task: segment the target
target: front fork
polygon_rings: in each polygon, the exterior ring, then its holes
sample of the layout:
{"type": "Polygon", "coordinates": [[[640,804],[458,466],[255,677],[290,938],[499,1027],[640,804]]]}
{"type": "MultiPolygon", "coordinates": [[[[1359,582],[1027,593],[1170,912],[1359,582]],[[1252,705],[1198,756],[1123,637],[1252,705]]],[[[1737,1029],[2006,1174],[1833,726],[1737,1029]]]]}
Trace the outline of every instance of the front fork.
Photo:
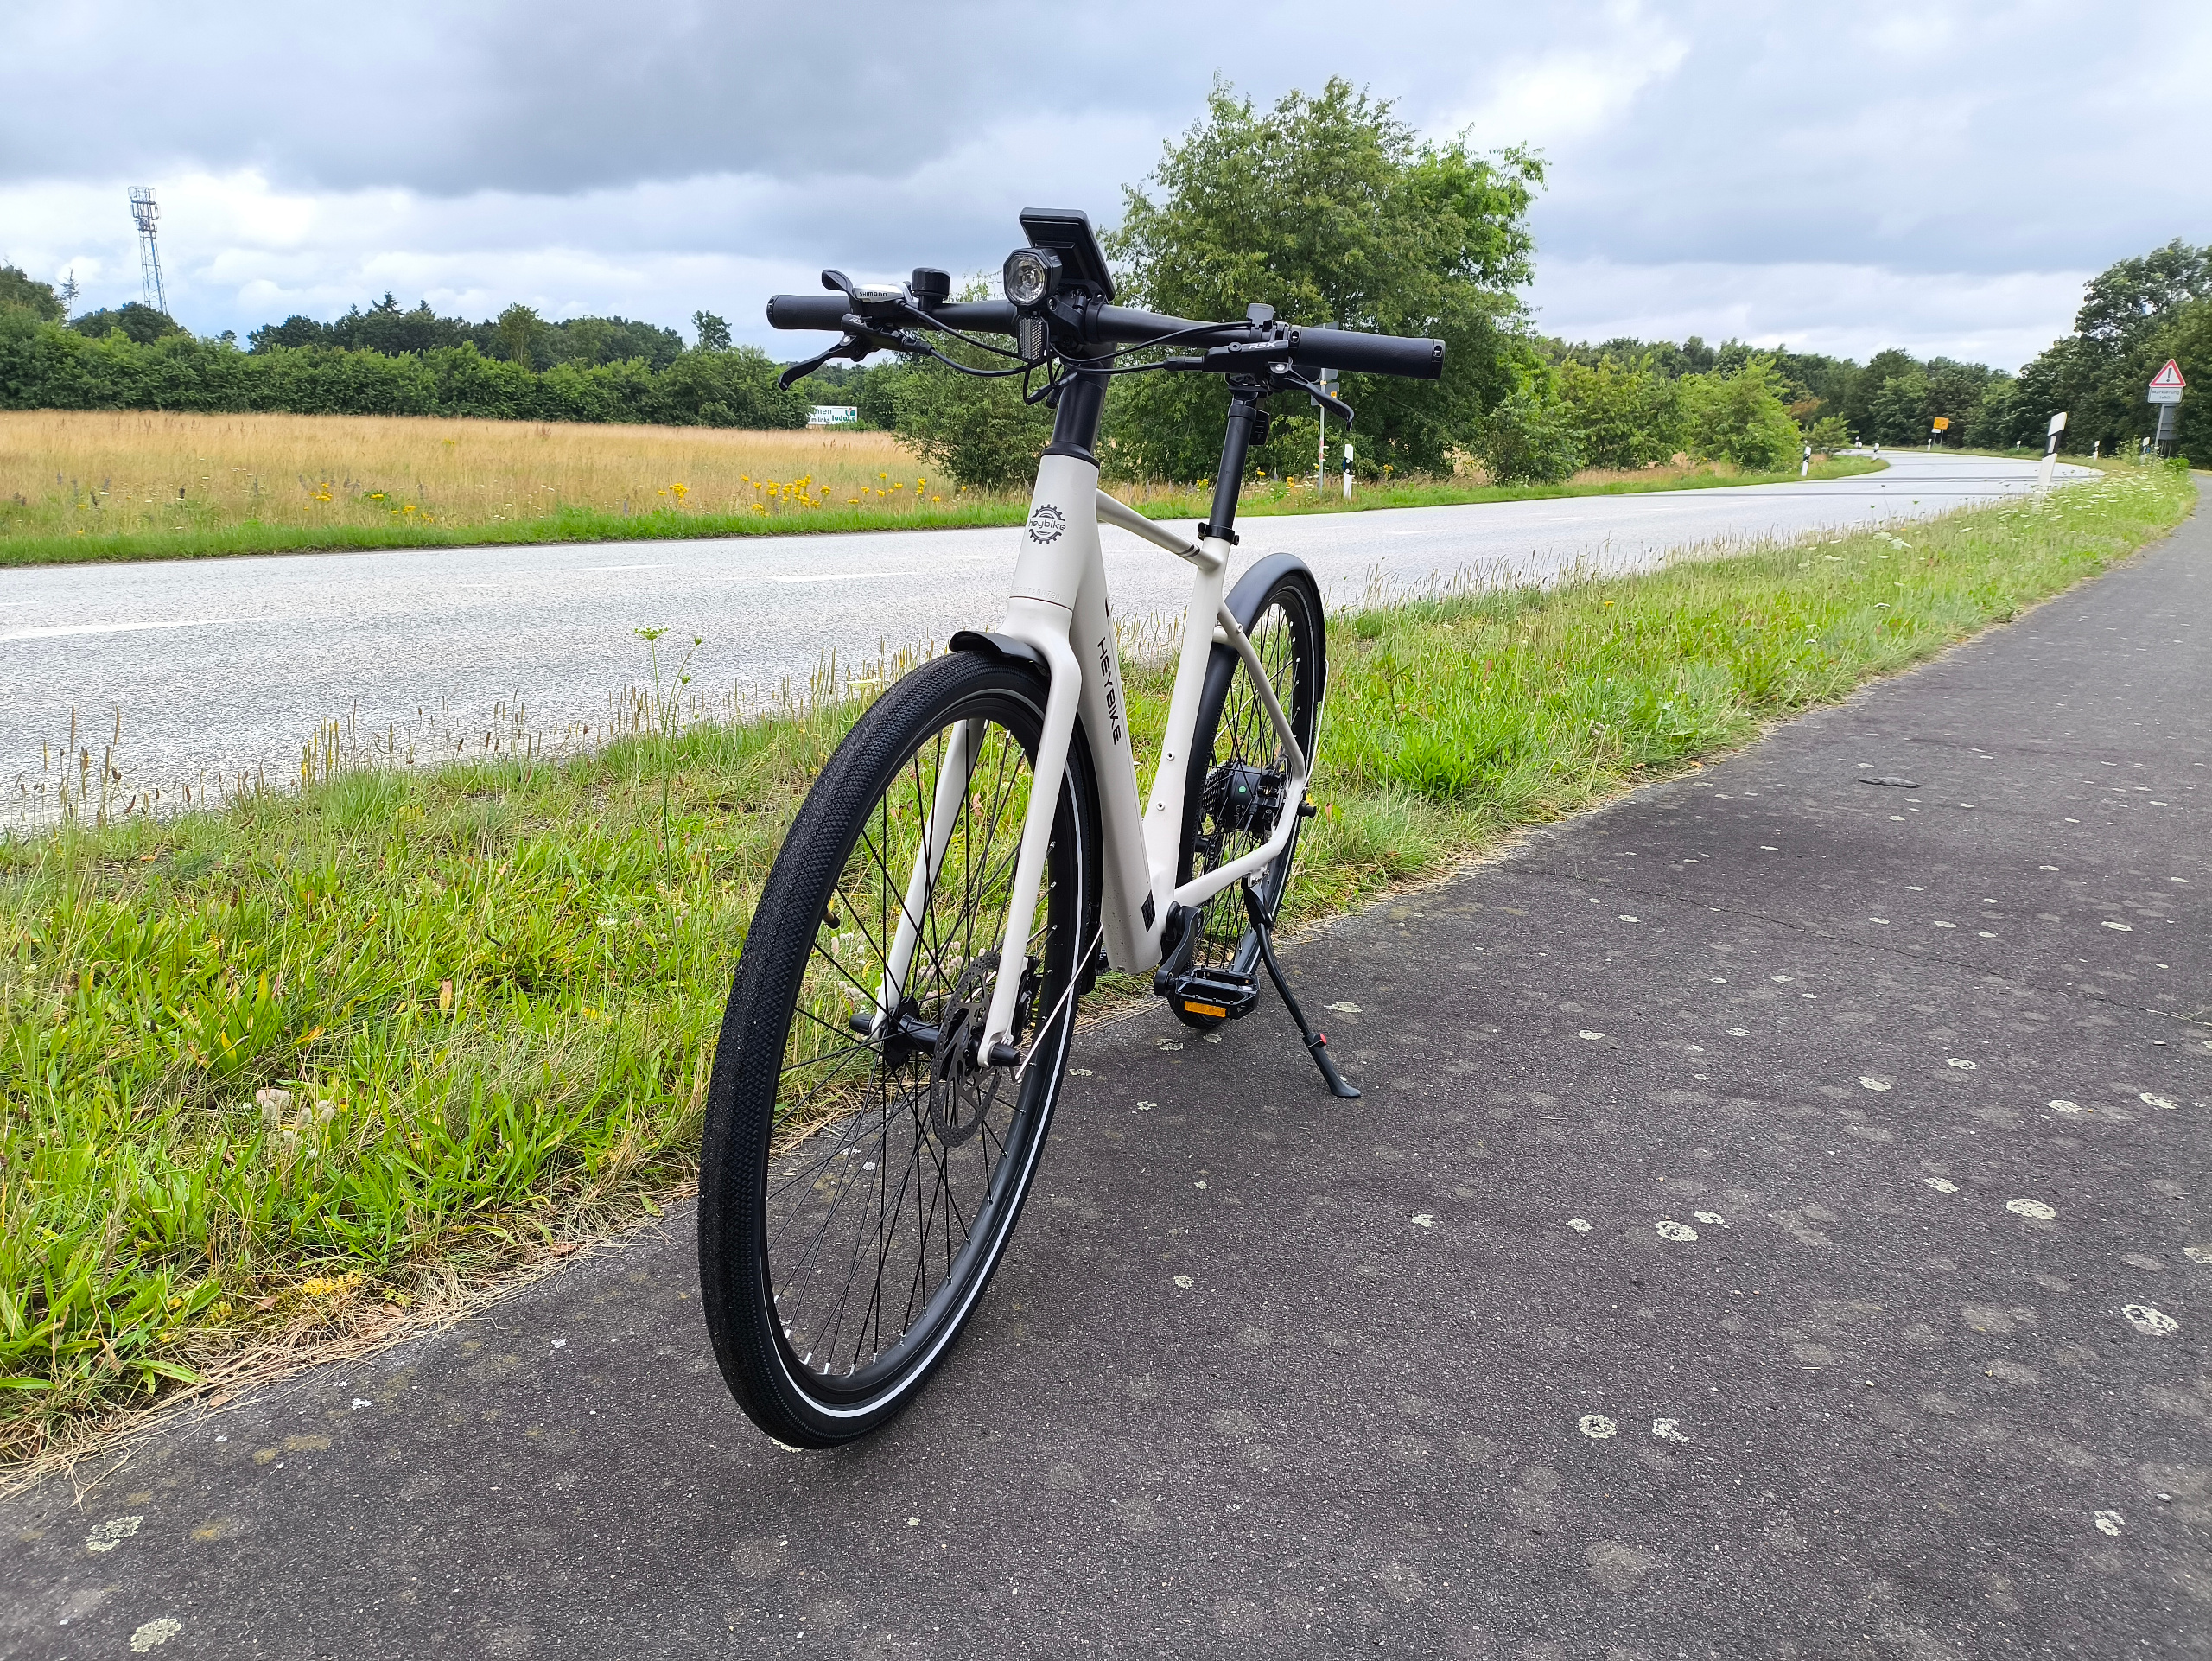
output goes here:
{"type": "Polygon", "coordinates": [[[984,722],[974,719],[956,727],[941,762],[929,817],[904,895],[899,922],[890,949],[876,998],[878,1032],[888,1032],[895,1028],[914,953],[921,942],[920,920],[925,916],[978,759],[984,722]]]}

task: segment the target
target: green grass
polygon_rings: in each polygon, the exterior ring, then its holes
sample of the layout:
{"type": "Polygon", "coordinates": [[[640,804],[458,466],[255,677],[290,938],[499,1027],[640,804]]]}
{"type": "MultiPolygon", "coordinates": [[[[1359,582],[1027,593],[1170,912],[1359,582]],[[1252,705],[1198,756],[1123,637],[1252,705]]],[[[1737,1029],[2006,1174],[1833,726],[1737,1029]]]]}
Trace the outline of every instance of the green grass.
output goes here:
{"type": "MultiPolygon", "coordinates": [[[[296,552],[730,538],[1019,525],[1028,515],[1027,499],[989,498],[892,517],[879,508],[824,507],[800,516],[761,517],[752,513],[622,513],[572,506],[539,518],[312,526],[241,522],[217,525],[68,535],[29,532],[0,536],[0,566],[204,558],[296,552]]],[[[1438,480],[1414,480],[1357,486],[1353,501],[1315,499],[1281,480],[1249,486],[1238,511],[1247,516],[1363,512],[1385,508],[1630,493],[1798,481],[1796,469],[1774,474],[1738,473],[1724,467],[1646,478],[1632,476],[1550,486],[1478,487],[1438,480]]],[[[1196,490],[1141,500],[1138,511],[1159,519],[1203,518],[1211,499],[1196,490]]],[[[1845,456],[1819,462],[1810,476],[1817,480],[1878,470],[1886,464],[1845,456]]]]}
{"type": "MultiPolygon", "coordinates": [[[[360,773],[164,821],[61,830],[0,843],[0,1456],[21,1460],[276,1333],[346,1333],[458,1276],[512,1265],[651,1205],[690,1181],[714,1031],[760,883],[802,792],[856,711],[849,705],[626,741],[555,764],[500,759],[419,773],[360,773]]],[[[1338,620],[1326,754],[1291,914],[1310,919],[1433,871],[1516,827],[1553,818],[1751,737],[1764,723],[1842,697],[2110,565],[2181,519],[2196,494],[2178,469],[2127,469],[2056,492],[1912,525],[1551,589],[1452,595],[1338,620]]],[[[1142,746],[1157,746],[1170,670],[1157,658],[1132,669],[1131,716],[1142,746]]]]}

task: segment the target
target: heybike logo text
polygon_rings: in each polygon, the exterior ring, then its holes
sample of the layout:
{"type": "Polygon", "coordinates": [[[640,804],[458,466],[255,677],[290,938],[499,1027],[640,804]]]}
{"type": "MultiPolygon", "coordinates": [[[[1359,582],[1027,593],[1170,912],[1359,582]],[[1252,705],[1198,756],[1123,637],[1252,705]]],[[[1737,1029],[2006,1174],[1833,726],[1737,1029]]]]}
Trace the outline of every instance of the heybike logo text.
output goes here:
{"type": "Polygon", "coordinates": [[[1027,532],[1030,538],[1037,543],[1048,544],[1058,540],[1065,531],[1066,525],[1065,515],[1057,506],[1044,504],[1034,508],[1027,521],[1027,532]]]}
{"type": "Polygon", "coordinates": [[[1114,742],[1119,744],[1122,737],[1122,717],[1119,692],[1114,672],[1114,655],[1107,637],[1102,637],[1097,646],[1101,675],[1114,742]]]}

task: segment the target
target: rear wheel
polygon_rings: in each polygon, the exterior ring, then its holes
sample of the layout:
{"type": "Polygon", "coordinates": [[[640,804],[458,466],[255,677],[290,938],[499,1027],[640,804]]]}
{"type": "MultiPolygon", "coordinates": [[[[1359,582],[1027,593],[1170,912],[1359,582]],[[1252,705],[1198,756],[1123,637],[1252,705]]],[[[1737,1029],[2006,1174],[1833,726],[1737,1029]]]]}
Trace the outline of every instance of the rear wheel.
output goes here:
{"type": "MultiPolygon", "coordinates": [[[[1249,666],[1230,647],[1215,646],[1193,733],[1192,760],[1185,793],[1185,823],[1177,877],[1179,885],[1265,845],[1284,813],[1298,814],[1303,803],[1288,799],[1289,760],[1249,666]]],[[[1324,620],[1311,579],[1299,565],[1277,575],[1250,611],[1245,630],[1301,749],[1313,757],[1325,666],[1324,620]]],[[[1258,964],[1259,945],[1235,885],[1205,903],[1191,925],[1197,932],[1189,965],[1250,976],[1258,964]]],[[[1258,893],[1263,913],[1272,924],[1287,891],[1298,841],[1295,829],[1290,841],[1258,877],[1258,893]]],[[[1202,1028],[1219,1024],[1219,1018],[1192,1014],[1180,999],[1169,1002],[1185,1024],[1202,1028]]],[[[1233,595],[1231,610],[1247,615],[1233,595]]]]}
{"type": "Polygon", "coordinates": [[[702,1302],[723,1377],[753,1422],[782,1442],[824,1447],[867,1435],[911,1401],[974,1309],[1006,1247],[1034,1172],[1060,1086],[1073,1024],[1079,929],[1095,908],[1095,808],[1089,761],[1078,735],[1069,757],[1032,932],[1020,963],[1001,962],[1010,887],[1033,783],[1046,690],[1041,678],[1015,665],[960,653],[909,674],[877,703],[842,743],[795,820],[757,907],[718,1043],[703,1139],[700,1218],[702,1302]],[[995,1066],[980,1052],[986,1012],[1000,974],[1018,976],[1017,1066],[995,1066]],[[880,1009],[903,917],[917,939],[892,1017],[880,1009]],[[909,894],[933,815],[942,816],[942,856],[909,894]]]}

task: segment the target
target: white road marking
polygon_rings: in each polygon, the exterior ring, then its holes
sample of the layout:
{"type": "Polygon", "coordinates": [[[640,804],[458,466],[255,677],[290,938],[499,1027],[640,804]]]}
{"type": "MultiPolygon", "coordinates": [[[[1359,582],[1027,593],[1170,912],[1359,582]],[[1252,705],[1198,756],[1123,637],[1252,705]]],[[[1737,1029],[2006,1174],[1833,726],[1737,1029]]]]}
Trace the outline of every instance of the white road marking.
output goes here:
{"type": "Polygon", "coordinates": [[[0,633],[0,640],[21,640],[226,626],[260,620],[245,616],[159,621],[36,626],[0,633]]]}
{"type": "Polygon", "coordinates": [[[1583,1435],[1594,1440],[1611,1439],[1617,1433],[1617,1426],[1611,1419],[1601,1414],[1587,1414],[1580,1418],[1578,1428],[1583,1435]]]}
{"type": "Polygon", "coordinates": [[[2094,1514],[2094,1524],[2098,1531],[2108,1536],[2116,1537],[2121,1532],[2125,1519],[2119,1512],[2108,1510],[2100,1510],[2094,1514]]]}
{"type": "MultiPolygon", "coordinates": [[[[1591,1231],[1593,1226],[1588,1220],[1577,1217],[1567,1219],[1567,1226],[1579,1232],[1586,1233],[1591,1231]]],[[[2208,1257],[2207,1261],[2212,1261],[2212,1257],[2208,1257]]]]}
{"type": "Polygon", "coordinates": [[[1672,1418],[1655,1418],[1651,1422],[1651,1435],[1656,1439],[1686,1444],[1690,1439],[1679,1429],[1679,1421],[1672,1418]]]}
{"type": "Polygon", "coordinates": [[[1686,1225],[1669,1219],[1662,1219],[1656,1225],[1656,1232],[1663,1238],[1674,1242],[1688,1242],[1699,1238],[1695,1230],[1686,1225]]]}
{"type": "Polygon", "coordinates": [[[2148,1335],[2164,1337],[2177,1331],[2179,1323],[2154,1307],[2140,1304],[2130,1304],[2123,1307],[2120,1312],[2135,1329],[2148,1335]]]}
{"type": "Polygon", "coordinates": [[[1948,1194],[1959,1192],[1958,1185],[1945,1178],[1932,1176],[1922,1179],[1925,1185],[1938,1193],[1948,1194]]]}
{"type": "Polygon", "coordinates": [[[2044,1202],[2031,1198],[2023,1197],[2008,1201],[2005,1208],[2008,1212],[2024,1217],[2041,1220],[2050,1220],[2057,1215],[2055,1209],[2044,1202]]]}

